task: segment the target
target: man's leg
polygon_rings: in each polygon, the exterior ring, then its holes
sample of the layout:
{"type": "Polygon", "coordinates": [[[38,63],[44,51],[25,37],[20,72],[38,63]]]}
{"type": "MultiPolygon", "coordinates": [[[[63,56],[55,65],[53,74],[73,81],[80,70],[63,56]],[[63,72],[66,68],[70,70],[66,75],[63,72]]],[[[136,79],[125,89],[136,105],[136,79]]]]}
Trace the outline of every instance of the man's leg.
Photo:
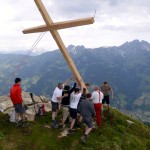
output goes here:
{"type": "Polygon", "coordinates": [[[70,108],[70,115],[72,119],[69,131],[68,130],[68,134],[71,134],[72,132],[72,130],[74,126],[77,116],[77,110],[75,109],[70,108]]]}
{"type": "Polygon", "coordinates": [[[22,120],[22,122],[25,122],[26,121],[25,117],[25,113],[21,114],[20,115],[20,116],[22,120]]]}
{"type": "Polygon", "coordinates": [[[72,117],[72,119],[69,130],[68,129],[68,134],[72,134],[73,133],[73,129],[76,119],[73,119],[72,117]]]}
{"type": "Polygon", "coordinates": [[[55,119],[57,116],[57,111],[59,110],[54,110],[56,111],[52,111],[52,120],[56,120],[55,119]]]}
{"type": "Polygon", "coordinates": [[[57,128],[58,128],[59,125],[58,124],[56,120],[58,110],[56,110],[52,112],[52,125],[51,123],[52,127],[57,128]]]}
{"type": "Polygon", "coordinates": [[[86,132],[85,133],[86,136],[91,132],[92,128],[87,128],[86,132]]]}
{"type": "Polygon", "coordinates": [[[52,125],[51,123],[52,127],[57,128],[58,128],[58,124],[57,124],[56,120],[58,109],[58,103],[52,102],[52,125]]]}
{"type": "Polygon", "coordinates": [[[84,135],[80,138],[83,143],[86,143],[87,139],[87,138],[93,127],[93,123],[92,118],[84,118],[84,122],[86,123],[85,131],[84,135]]]}
{"type": "Polygon", "coordinates": [[[76,119],[72,119],[70,127],[71,131],[73,129],[75,122],[76,119]]]}
{"type": "Polygon", "coordinates": [[[65,122],[67,118],[69,115],[69,108],[67,107],[63,107],[62,110],[63,116],[61,124],[63,127],[65,124],[65,122]]]}
{"type": "Polygon", "coordinates": [[[15,113],[15,119],[17,127],[19,124],[18,125],[19,119],[19,113],[15,113]]]}
{"type": "Polygon", "coordinates": [[[79,114],[78,123],[79,128],[81,125],[82,120],[82,116],[83,115],[79,114]]]}
{"type": "Polygon", "coordinates": [[[96,112],[96,116],[97,126],[100,126],[102,120],[101,117],[101,108],[102,104],[98,103],[100,104],[94,104],[95,112],[96,112]]]}
{"type": "Polygon", "coordinates": [[[22,118],[22,127],[26,127],[30,124],[26,122],[26,120],[25,113],[21,114],[20,113],[20,117],[22,118]]]}
{"type": "MultiPolygon", "coordinates": [[[[19,114],[20,118],[21,116],[22,122],[22,127],[26,127],[30,124],[28,123],[26,123],[25,110],[25,108],[23,104],[21,103],[19,104],[17,104],[17,110],[19,114]]],[[[19,118],[18,117],[18,119],[19,119],[19,118]]]]}
{"type": "Polygon", "coordinates": [[[16,126],[20,125],[18,124],[19,120],[19,111],[18,104],[16,105],[14,105],[15,111],[15,116],[16,126]]]}
{"type": "Polygon", "coordinates": [[[18,127],[19,117],[20,116],[22,120],[22,123],[25,123],[25,108],[23,104],[21,102],[20,104],[16,104],[15,106],[16,118],[16,122],[18,127]]]}
{"type": "Polygon", "coordinates": [[[70,115],[72,119],[71,122],[70,129],[72,130],[74,126],[77,116],[77,110],[75,109],[70,108],[70,115]]]}

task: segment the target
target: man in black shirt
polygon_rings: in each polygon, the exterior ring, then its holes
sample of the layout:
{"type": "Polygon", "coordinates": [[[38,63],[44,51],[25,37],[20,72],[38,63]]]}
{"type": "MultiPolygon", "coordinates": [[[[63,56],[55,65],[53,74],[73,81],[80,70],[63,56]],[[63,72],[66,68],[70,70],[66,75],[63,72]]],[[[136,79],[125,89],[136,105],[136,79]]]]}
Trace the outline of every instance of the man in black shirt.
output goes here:
{"type": "Polygon", "coordinates": [[[69,115],[69,111],[70,97],[71,93],[75,90],[76,86],[76,83],[74,83],[74,85],[70,90],[70,86],[65,86],[63,92],[62,93],[62,97],[64,94],[68,94],[68,96],[63,98],[62,99],[61,106],[62,104],[62,113],[63,115],[61,125],[64,129],[65,125],[65,122],[67,118],[69,115]]]}

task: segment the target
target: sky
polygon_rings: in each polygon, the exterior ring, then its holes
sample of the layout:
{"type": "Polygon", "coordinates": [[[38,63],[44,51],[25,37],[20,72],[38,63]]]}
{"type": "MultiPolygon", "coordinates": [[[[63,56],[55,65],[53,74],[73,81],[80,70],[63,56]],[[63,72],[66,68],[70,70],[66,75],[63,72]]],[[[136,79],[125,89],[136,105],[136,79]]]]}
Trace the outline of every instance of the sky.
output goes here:
{"type": "MultiPolygon", "coordinates": [[[[71,44],[76,45],[83,45],[87,48],[96,48],[104,46],[117,46],[121,45],[127,41],[132,41],[136,39],[143,40],[150,42],[150,0],[42,0],[53,22],[62,21],[92,17],[96,18],[94,24],[59,30],[58,31],[62,38],[67,48],[71,44]]],[[[44,25],[45,23],[34,1],[35,0],[3,0],[0,5],[0,51],[16,51],[29,50],[33,45],[37,39],[41,33],[23,34],[22,31],[24,29],[41,25],[44,25]]],[[[46,32],[43,37],[35,48],[35,50],[44,52],[53,50],[58,49],[58,47],[55,42],[50,33],[51,32],[46,32]]]]}

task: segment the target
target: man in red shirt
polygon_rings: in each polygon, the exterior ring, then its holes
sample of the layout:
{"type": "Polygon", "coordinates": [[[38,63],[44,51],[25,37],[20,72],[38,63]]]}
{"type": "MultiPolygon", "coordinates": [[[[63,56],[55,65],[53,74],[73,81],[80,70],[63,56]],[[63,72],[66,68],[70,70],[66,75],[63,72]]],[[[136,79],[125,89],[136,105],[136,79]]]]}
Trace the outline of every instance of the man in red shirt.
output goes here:
{"type": "Polygon", "coordinates": [[[22,90],[20,86],[21,80],[20,78],[16,78],[15,80],[15,84],[11,87],[10,92],[10,98],[12,101],[15,108],[16,117],[15,115],[15,117],[17,126],[18,126],[19,116],[22,118],[22,127],[24,127],[28,124],[26,123],[25,122],[25,108],[23,102],[23,100],[21,94],[22,90]]]}

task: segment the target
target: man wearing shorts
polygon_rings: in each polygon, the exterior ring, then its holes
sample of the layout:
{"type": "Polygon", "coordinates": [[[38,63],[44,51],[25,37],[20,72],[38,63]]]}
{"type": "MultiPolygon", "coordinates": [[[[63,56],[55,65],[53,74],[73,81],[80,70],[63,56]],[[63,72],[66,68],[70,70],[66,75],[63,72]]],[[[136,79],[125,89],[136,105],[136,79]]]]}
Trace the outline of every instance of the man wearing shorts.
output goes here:
{"type": "Polygon", "coordinates": [[[20,78],[16,78],[15,80],[15,84],[11,87],[10,92],[10,98],[12,101],[15,108],[15,118],[17,126],[20,126],[18,125],[19,117],[19,115],[22,119],[22,127],[25,127],[29,124],[25,122],[25,108],[23,102],[23,100],[21,94],[22,90],[20,86],[21,80],[20,78]]]}
{"type": "Polygon", "coordinates": [[[103,86],[102,84],[101,89],[102,93],[103,91],[104,97],[102,101],[102,104],[105,104],[106,103],[108,107],[109,110],[110,105],[109,94],[111,91],[112,100],[113,98],[113,92],[112,88],[108,85],[107,81],[104,81],[103,86]]]}
{"type": "Polygon", "coordinates": [[[68,134],[71,134],[73,132],[73,128],[76,120],[77,118],[77,108],[82,92],[83,91],[78,88],[75,88],[74,92],[71,94],[70,101],[70,116],[72,120],[71,121],[70,130],[69,128],[68,134]]]}
{"type": "Polygon", "coordinates": [[[89,100],[91,100],[91,96],[93,96],[89,93],[85,96],[87,97],[86,99],[81,101],[78,107],[78,111],[79,111],[83,118],[83,122],[84,122],[86,126],[85,128],[85,132],[83,136],[81,137],[81,141],[84,143],[86,143],[87,137],[91,131],[93,127],[93,122],[92,117],[96,116],[95,115],[95,112],[94,107],[91,101],[89,100]]]}
{"type": "MultiPolygon", "coordinates": [[[[79,105],[81,101],[86,99],[87,90],[89,89],[90,85],[89,83],[85,83],[86,88],[83,88],[83,91],[78,104],[79,107],[79,105]]],[[[78,116],[77,127],[79,127],[79,129],[82,125],[82,116],[78,111],[78,116]]],[[[78,107],[76,108],[78,109],[78,107]]]]}
{"type": "Polygon", "coordinates": [[[62,107],[62,120],[61,124],[62,128],[65,128],[65,122],[67,118],[69,115],[69,111],[70,97],[71,93],[75,90],[76,86],[76,83],[74,83],[74,85],[70,90],[70,86],[66,85],[64,88],[63,92],[62,93],[62,97],[64,94],[68,94],[68,96],[63,98],[62,99],[61,105],[62,107]]]}
{"type": "Polygon", "coordinates": [[[59,104],[62,99],[63,98],[67,96],[68,96],[68,94],[64,94],[62,97],[62,93],[64,86],[68,84],[72,79],[72,78],[68,80],[64,83],[58,83],[58,84],[53,93],[52,100],[51,98],[52,110],[52,122],[51,126],[54,128],[58,128],[59,125],[55,119],[56,119],[59,107],[59,104]]]}

